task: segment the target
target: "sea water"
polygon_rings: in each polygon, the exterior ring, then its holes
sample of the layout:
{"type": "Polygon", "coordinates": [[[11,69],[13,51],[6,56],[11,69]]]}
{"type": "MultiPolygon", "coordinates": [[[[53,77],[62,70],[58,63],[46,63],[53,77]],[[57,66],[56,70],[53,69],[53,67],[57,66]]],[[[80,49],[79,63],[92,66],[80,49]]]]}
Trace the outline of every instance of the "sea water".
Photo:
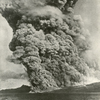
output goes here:
{"type": "Polygon", "coordinates": [[[14,94],[14,93],[0,94],[0,100],[100,100],[100,93],[93,93],[89,92],[91,93],[39,93],[33,94],[25,93],[27,94],[20,93],[14,94]]]}

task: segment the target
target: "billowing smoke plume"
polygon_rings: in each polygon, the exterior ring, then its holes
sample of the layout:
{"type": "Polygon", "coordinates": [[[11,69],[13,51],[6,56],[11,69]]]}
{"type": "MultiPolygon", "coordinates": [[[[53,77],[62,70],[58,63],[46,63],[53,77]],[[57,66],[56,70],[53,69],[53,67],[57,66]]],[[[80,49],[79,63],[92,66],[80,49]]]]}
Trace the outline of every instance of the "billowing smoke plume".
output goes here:
{"type": "Polygon", "coordinates": [[[13,29],[14,33],[13,38],[10,44],[9,45],[11,51],[13,51],[13,55],[9,60],[15,63],[22,64],[25,66],[32,88],[32,91],[36,92],[37,91],[42,91],[50,89],[62,88],[67,86],[76,84],[82,82],[84,77],[89,75],[91,73],[90,70],[91,66],[85,61],[82,55],[85,52],[90,49],[89,35],[87,31],[84,27],[83,21],[79,15],[74,15],[73,7],[74,7],[77,1],[78,0],[46,0],[42,1],[38,0],[35,0],[28,2],[29,0],[24,1],[26,2],[16,0],[16,1],[11,2],[13,3],[13,7],[5,9],[4,11],[1,11],[3,16],[6,18],[10,25],[13,29]]]}

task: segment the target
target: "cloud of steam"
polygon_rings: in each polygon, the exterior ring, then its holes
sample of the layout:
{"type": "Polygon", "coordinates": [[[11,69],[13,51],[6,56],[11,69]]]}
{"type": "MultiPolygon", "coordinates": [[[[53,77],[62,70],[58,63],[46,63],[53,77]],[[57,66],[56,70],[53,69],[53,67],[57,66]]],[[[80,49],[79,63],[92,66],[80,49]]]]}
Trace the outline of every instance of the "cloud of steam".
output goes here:
{"type": "Polygon", "coordinates": [[[21,73],[21,74],[9,71],[5,72],[0,74],[0,78],[1,80],[14,79],[25,79],[27,77],[25,73],[21,73]]]}
{"type": "Polygon", "coordinates": [[[89,32],[84,27],[84,23],[82,19],[79,15],[73,15],[73,9],[69,7],[71,6],[67,3],[67,8],[72,9],[69,11],[68,9],[62,10],[62,9],[58,7],[58,3],[57,6],[45,5],[47,3],[40,3],[40,2],[36,4],[33,2],[33,4],[28,7],[27,4],[19,3],[16,4],[15,9],[14,8],[5,10],[2,15],[6,18],[13,29],[14,33],[12,41],[11,41],[9,46],[11,51],[13,51],[13,56],[11,56],[9,60],[14,63],[23,64],[25,67],[32,86],[32,91],[40,91],[47,90],[53,88],[53,89],[65,87],[65,86],[77,84],[82,82],[84,77],[89,77],[94,72],[90,73],[94,68],[96,72],[98,68],[96,64],[96,68],[92,65],[97,63],[84,59],[85,57],[86,56],[82,56],[88,52],[91,48],[90,49],[89,32]],[[18,5],[20,9],[16,10],[16,8],[18,5]],[[9,16],[5,16],[8,12],[9,16]],[[65,13],[66,11],[66,14],[62,14],[65,13]],[[12,13],[13,10],[13,15],[12,13]],[[14,18],[14,23],[13,21],[14,18]]]}
{"type": "MultiPolygon", "coordinates": [[[[100,1],[98,0],[93,1],[95,0],[88,1],[90,0],[83,0],[85,1],[80,0],[78,3],[78,5],[81,5],[81,8],[80,6],[76,6],[75,9],[76,12],[75,13],[79,12],[77,13],[81,14],[82,17],[84,21],[85,25],[85,27],[87,27],[89,29],[90,33],[91,49],[91,50],[86,51],[84,54],[84,59],[91,65],[89,66],[96,68],[94,69],[98,69],[98,71],[97,71],[93,69],[92,73],[93,72],[91,76],[92,76],[92,78],[99,81],[100,80],[99,75],[100,77],[100,45],[99,47],[100,41],[100,33],[99,35],[100,31],[100,26],[99,28],[100,24],[100,16],[99,12],[100,6],[100,1]],[[91,11],[89,14],[88,12],[91,10],[91,11]]],[[[89,81],[88,78],[87,81],[89,81]]]]}

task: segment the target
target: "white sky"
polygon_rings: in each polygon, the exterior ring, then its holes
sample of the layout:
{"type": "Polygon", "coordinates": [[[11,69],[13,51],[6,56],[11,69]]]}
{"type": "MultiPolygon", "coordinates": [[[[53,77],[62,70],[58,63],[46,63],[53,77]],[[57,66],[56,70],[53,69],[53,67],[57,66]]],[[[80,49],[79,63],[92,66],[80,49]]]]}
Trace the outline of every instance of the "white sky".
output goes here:
{"type": "MultiPolygon", "coordinates": [[[[10,73],[14,72],[16,75],[17,73],[20,74],[25,72],[23,67],[20,65],[16,65],[7,61],[6,59],[8,55],[11,55],[12,53],[9,49],[9,44],[11,40],[13,35],[12,30],[9,26],[6,20],[0,15],[0,74],[1,76],[4,72],[8,72],[10,73]]],[[[0,89],[3,88],[3,89],[5,88],[9,88],[13,87],[12,88],[20,86],[24,84],[29,84],[26,78],[26,80],[24,79],[13,79],[12,75],[11,78],[5,80],[1,78],[3,77],[0,77],[0,89]]]]}
{"type": "MultiPolygon", "coordinates": [[[[79,0],[78,4],[76,4],[81,6],[76,6],[75,8],[75,12],[76,14],[80,14],[81,15],[86,27],[89,29],[91,36],[92,46],[92,50],[95,56],[98,56],[96,57],[100,58],[100,0],[79,0]]],[[[99,62],[100,64],[100,61],[99,62]]]]}

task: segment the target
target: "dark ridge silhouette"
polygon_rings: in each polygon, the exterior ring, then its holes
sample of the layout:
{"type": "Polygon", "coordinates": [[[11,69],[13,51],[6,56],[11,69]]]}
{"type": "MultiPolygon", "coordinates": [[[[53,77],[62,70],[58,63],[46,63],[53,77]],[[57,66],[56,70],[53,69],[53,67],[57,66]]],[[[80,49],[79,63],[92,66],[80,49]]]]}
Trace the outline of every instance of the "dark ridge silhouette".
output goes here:
{"type": "MultiPolygon", "coordinates": [[[[49,92],[42,92],[45,93],[81,93],[85,92],[83,93],[91,92],[89,93],[94,92],[100,92],[100,82],[95,83],[89,84],[85,86],[82,85],[78,86],[70,86],[62,89],[56,90],[49,92]]],[[[29,93],[30,91],[30,86],[22,85],[21,87],[13,89],[9,89],[1,90],[0,93],[29,93]]]]}
{"type": "Polygon", "coordinates": [[[29,93],[30,91],[30,86],[22,85],[21,87],[13,89],[9,89],[1,90],[0,93],[29,93]]]}
{"type": "Polygon", "coordinates": [[[83,93],[91,92],[89,93],[94,92],[100,92],[100,82],[95,83],[89,84],[85,86],[82,85],[78,86],[73,86],[67,87],[63,89],[52,91],[52,93],[81,93],[85,92],[83,93]]]}

